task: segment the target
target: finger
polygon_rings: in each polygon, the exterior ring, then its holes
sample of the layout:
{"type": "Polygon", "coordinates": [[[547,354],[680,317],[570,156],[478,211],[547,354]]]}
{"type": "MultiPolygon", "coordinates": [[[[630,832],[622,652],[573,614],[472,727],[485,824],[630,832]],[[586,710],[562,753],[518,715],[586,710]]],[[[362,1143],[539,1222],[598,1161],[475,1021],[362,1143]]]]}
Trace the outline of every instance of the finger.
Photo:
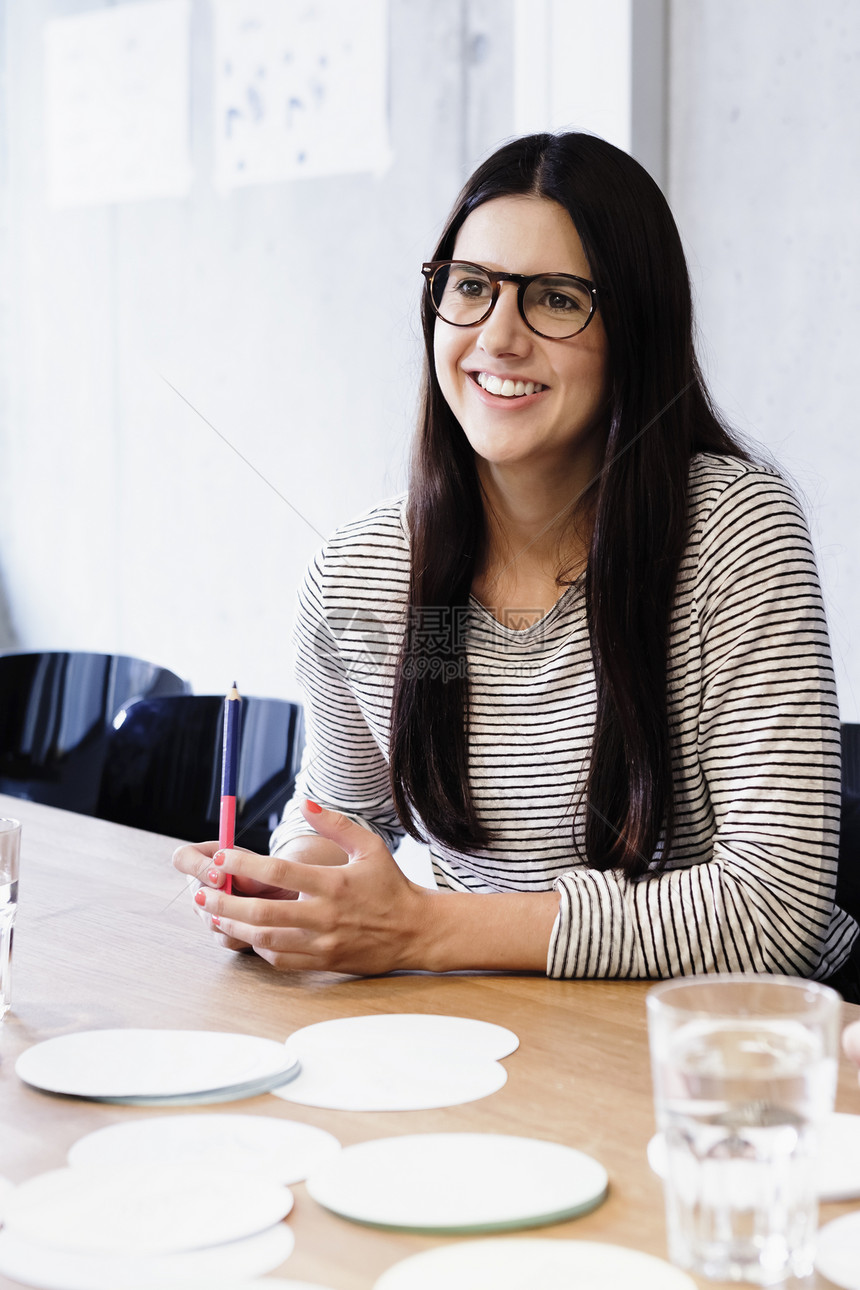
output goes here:
{"type": "Polygon", "coordinates": [[[200,887],[194,897],[195,904],[208,918],[220,920],[219,931],[231,920],[234,927],[242,927],[242,931],[230,931],[231,935],[241,936],[251,928],[293,928],[311,931],[318,930],[320,917],[316,903],[312,901],[289,901],[250,897],[237,897],[205,887],[200,887]]]}
{"type": "Polygon", "coordinates": [[[324,964],[319,962],[314,954],[297,951],[283,952],[255,948],[254,953],[267,962],[278,971],[292,971],[305,972],[317,970],[322,971],[330,970],[324,964]]]}
{"type": "Polygon", "coordinates": [[[854,1022],[843,1031],[842,1042],[845,1053],[860,1066],[860,1022],[854,1022]]]}
{"type": "Polygon", "coordinates": [[[224,868],[224,851],[216,850],[215,854],[207,862],[208,866],[203,873],[198,876],[186,873],[186,879],[195,891],[202,887],[222,888],[225,884],[226,872],[224,868]]]}
{"type": "Polygon", "coordinates": [[[259,896],[271,899],[295,899],[299,893],[295,891],[286,890],[279,886],[271,885],[246,877],[233,875],[232,893],[245,896],[259,896]]]}
{"type": "MultiPolygon", "coordinates": [[[[192,898],[201,887],[223,888],[225,884],[225,876],[228,871],[223,865],[223,858],[220,862],[218,858],[226,853],[219,851],[209,862],[212,867],[208,869],[201,880],[191,874],[185,874],[192,898]],[[220,863],[222,868],[213,867],[220,863]]],[[[240,879],[232,884],[233,893],[237,895],[259,895],[278,900],[296,899],[298,892],[288,891],[278,887],[269,887],[261,883],[248,879],[240,879]]],[[[204,912],[198,909],[199,914],[204,912]]]]}
{"type": "Polygon", "coordinates": [[[330,889],[325,875],[336,871],[343,866],[331,867],[305,864],[301,862],[273,856],[263,856],[235,849],[219,853],[224,856],[223,871],[233,876],[238,889],[250,895],[272,889],[291,895],[300,892],[310,895],[319,895],[330,889]]]}
{"type": "Polygon", "coordinates": [[[276,966],[287,957],[296,961],[289,965],[294,966],[301,960],[300,966],[306,969],[321,966],[316,949],[318,939],[315,934],[299,928],[269,927],[248,926],[240,922],[225,918],[213,920],[213,929],[224,937],[225,943],[250,948],[261,957],[276,966]]]}
{"type": "Polygon", "coordinates": [[[215,889],[223,888],[225,881],[225,871],[223,867],[223,858],[220,862],[222,867],[216,868],[214,866],[218,861],[218,855],[223,856],[223,852],[217,852],[215,857],[213,857],[213,867],[208,868],[205,877],[205,883],[203,884],[215,889]]]}
{"type": "Polygon", "coordinates": [[[379,841],[377,836],[361,825],[357,824],[342,813],[324,808],[308,799],[298,804],[306,821],[320,835],[334,842],[344,850],[351,861],[361,859],[367,852],[369,846],[379,841]]]}
{"type": "Polygon", "coordinates": [[[176,869],[202,882],[205,881],[206,872],[212,867],[212,859],[219,849],[219,845],[216,841],[191,845],[187,844],[179,847],[173,852],[172,863],[176,869]]]}
{"type": "Polygon", "coordinates": [[[216,927],[211,927],[216,941],[221,948],[234,952],[251,951],[252,947],[246,940],[241,940],[227,935],[223,933],[216,927]]]}
{"type": "Polygon", "coordinates": [[[189,876],[187,879],[193,900],[193,909],[195,913],[202,921],[209,931],[218,931],[213,926],[212,916],[202,907],[200,902],[196,898],[198,892],[207,890],[206,886],[189,876]]]}
{"type": "MultiPolygon", "coordinates": [[[[204,879],[206,885],[216,888],[223,888],[228,877],[234,879],[231,885],[236,894],[247,895],[270,894],[272,885],[240,872],[238,857],[246,857],[244,869],[253,869],[270,858],[243,848],[222,849],[216,846],[204,879]],[[233,864],[227,864],[227,857],[232,857],[233,864]]],[[[274,890],[281,891],[277,886],[274,890]]]]}

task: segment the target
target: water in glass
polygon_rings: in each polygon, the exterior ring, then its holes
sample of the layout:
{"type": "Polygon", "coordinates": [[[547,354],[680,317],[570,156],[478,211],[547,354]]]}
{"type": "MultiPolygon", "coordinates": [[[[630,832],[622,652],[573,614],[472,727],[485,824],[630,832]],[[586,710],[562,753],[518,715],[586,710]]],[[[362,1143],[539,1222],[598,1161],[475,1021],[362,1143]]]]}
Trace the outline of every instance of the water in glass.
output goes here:
{"type": "Polygon", "coordinates": [[[656,1072],[664,1094],[658,1101],[658,1116],[668,1149],[667,1221],[670,1250],[675,1261],[715,1279],[773,1284],[789,1273],[801,1277],[812,1271],[817,1214],[813,1161],[821,1125],[833,1100],[837,1062],[825,1052],[820,1035],[795,1019],[691,1020],[672,1034],[662,1056],[663,1072],[656,1072]]]}

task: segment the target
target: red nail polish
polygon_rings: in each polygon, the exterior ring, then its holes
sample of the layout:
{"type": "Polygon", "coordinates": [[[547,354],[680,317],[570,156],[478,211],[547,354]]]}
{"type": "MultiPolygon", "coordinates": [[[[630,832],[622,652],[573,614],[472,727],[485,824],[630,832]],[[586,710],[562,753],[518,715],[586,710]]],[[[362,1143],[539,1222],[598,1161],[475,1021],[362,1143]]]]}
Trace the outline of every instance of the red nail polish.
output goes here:
{"type": "Polygon", "coordinates": [[[208,871],[207,875],[207,879],[212,885],[217,885],[219,880],[221,876],[219,872],[215,869],[208,871]]]}
{"type": "Polygon", "coordinates": [[[194,896],[194,902],[201,906],[205,905],[206,897],[205,892],[199,889],[194,896]]]}
{"type": "Polygon", "coordinates": [[[322,813],[323,808],[313,801],[306,798],[306,805],[308,810],[312,813],[322,813]]]}
{"type": "Polygon", "coordinates": [[[225,861],[225,855],[224,851],[217,851],[213,858],[213,863],[216,865],[223,865],[225,861]]]}
{"type": "Polygon", "coordinates": [[[212,927],[216,929],[220,929],[221,924],[219,916],[211,916],[211,923],[212,927]]]}

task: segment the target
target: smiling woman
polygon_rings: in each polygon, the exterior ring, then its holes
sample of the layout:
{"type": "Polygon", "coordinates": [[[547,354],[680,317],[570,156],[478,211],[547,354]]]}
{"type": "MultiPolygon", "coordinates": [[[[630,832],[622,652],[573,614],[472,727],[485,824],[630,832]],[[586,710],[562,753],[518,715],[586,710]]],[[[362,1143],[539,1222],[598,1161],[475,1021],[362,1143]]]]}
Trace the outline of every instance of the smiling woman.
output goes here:
{"type": "Polygon", "coordinates": [[[839,800],[839,728],[825,622],[808,532],[797,501],[775,470],[753,463],[713,411],[693,353],[690,283],[675,223],[659,188],[631,157],[591,135],[528,136],[502,147],[470,178],[424,271],[426,372],[408,496],[381,505],[333,534],[307,572],[297,619],[299,678],[305,693],[308,741],[299,787],[265,857],[207,846],[180,848],[174,862],[202,884],[194,899],[228,946],[252,948],[276,966],[376,973],[399,968],[544,970],[553,976],[657,977],[700,971],[761,971],[834,979],[851,995],[858,984],[848,963],[858,926],[834,904],[839,800]],[[390,854],[406,831],[429,842],[439,889],[430,892],[406,880],[390,854]]]}
{"type": "Polygon", "coordinates": [[[471,212],[457,235],[453,251],[461,260],[521,279],[497,284],[495,301],[484,296],[480,308],[472,304],[481,278],[458,271],[454,290],[468,293],[465,312],[476,311],[477,321],[462,320],[463,304],[456,308],[449,300],[451,274],[438,306],[431,291],[434,306],[445,326],[435,326],[434,361],[441,392],[471,445],[485,492],[505,491],[504,478],[513,469],[522,484],[529,474],[540,487],[549,471],[555,475],[566,506],[586,489],[602,460],[608,427],[607,342],[604,326],[587,286],[590,269],[574,225],[564,207],[542,197],[512,196],[493,199],[471,212]],[[522,290],[522,275],[540,274],[522,290]],[[538,334],[537,324],[559,335],[538,334]],[[565,274],[571,284],[563,292],[565,274]]]}

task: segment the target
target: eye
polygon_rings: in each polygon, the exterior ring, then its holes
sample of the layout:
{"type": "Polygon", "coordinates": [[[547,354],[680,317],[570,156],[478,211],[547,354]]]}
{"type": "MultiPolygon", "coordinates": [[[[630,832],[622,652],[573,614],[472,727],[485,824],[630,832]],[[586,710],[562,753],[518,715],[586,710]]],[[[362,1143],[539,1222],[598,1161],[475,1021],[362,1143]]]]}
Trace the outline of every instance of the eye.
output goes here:
{"type": "Polygon", "coordinates": [[[561,338],[575,335],[587,324],[593,307],[591,294],[586,285],[572,275],[554,274],[537,277],[528,286],[524,301],[524,311],[530,326],[540,334],[561,338]]]}
{"type": "Polygon", "coordinates": [[[487,291],[488,283],[479,279],[462,278],[454,284],[454,289],[461,295],[465,297],[479,298],[487,291]]]}
{"type": "Polygon", "coordinates": [[[437,313],[443,320],[459,326],[469,326],[479,322],[490,313],[493,301],[493,284],[484,267],[464,262],[454,262],[440,268],[433,279],[433,302],[437,313]]]}
{"type": "Polygon", "coordinates": [[[578,313],[587,307],[584,303],[582,298],[562,292],[557,289],[548,289],[541,293],[536,302],[538,307],[550,310],[555,313],[578,313]]]}
{"type": "Polygon", "coordinates": [[[454,294],[465,300],[474,301],[486,300],[492,295],[492,284],[479,267],[465,264],[455,264],[451,266],[446,288],[446,292],[454,294]]]}

